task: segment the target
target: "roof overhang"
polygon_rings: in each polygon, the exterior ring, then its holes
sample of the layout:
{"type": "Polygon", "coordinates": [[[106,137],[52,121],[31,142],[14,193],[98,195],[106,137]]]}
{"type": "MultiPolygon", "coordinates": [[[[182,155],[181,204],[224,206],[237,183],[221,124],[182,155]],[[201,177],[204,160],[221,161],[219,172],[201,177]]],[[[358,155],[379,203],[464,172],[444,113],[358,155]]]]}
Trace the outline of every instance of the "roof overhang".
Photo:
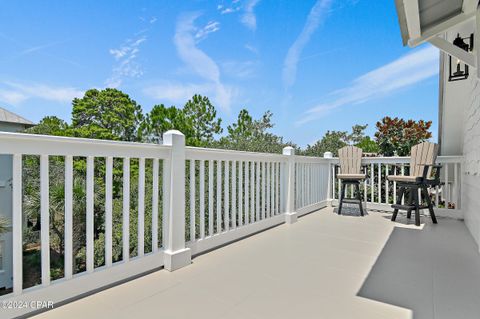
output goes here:
{"type": "MultiPolygon", "coordinates": [[[[476,20],[476,30],[480,30],[480,12],[478,8],[478,4],[479,0],[395,0],[397,11],[403,42],[403,44],[412,47],[428,42],[450,55],[452,55],[470,66],[475,67],[480,64],[479,56],[476,49],[472,52],[467,52],[455,46],[446,40],[444,36],[446,32],[468,21],[472,21],[476,20]]],[[[475,32],[475,43],[480,45],[480,36],[479,32],[475,32]]],[[[477,68],[477,74],[480,74],[480,68],[477,68]]]]}

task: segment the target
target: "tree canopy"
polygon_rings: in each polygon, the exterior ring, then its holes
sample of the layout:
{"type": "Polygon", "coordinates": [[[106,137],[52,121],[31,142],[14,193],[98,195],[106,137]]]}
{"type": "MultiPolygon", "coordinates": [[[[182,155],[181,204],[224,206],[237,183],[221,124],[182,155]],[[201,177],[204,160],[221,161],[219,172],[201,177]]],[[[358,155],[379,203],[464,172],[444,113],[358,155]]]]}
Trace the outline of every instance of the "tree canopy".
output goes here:
{"type": "Polygon", "coordinates": [[[411,120],[406,120],[395,117],[393,119],[388,116],[376,123],[377,132],[375,134],[375,138],[381,152],[385,156],[409,156],[411,147],[417,144],[425,141],[432,137],[432,134],[429,130],[432,124],[432,121],[425,121],[421,120],[417,121],[411,120]]]}

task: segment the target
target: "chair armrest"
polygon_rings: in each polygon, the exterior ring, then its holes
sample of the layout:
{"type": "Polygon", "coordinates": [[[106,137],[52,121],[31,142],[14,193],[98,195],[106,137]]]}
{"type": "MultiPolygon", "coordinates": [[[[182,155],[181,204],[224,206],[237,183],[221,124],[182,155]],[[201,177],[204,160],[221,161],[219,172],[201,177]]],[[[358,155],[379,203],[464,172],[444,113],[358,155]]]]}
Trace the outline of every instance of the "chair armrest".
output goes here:
{"type": "Polygon", "coordinates": [[[439,182],[440,180],[440,169],[444,166],[437,164],[422,164],[423,167],[424,165],[423,175],[424,176],[422,176],[424,180],[428,179],[429,176],[427,176],[430,168],[435,170],[434,180],[439,182]]]}

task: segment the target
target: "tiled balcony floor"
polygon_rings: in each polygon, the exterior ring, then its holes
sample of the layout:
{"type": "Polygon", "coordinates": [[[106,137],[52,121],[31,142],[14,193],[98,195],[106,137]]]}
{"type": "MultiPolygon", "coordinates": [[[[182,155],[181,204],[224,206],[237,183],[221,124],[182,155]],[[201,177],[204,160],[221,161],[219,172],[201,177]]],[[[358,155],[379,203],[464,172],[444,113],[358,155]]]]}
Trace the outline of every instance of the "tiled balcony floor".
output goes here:
{"type": "Polygon", "coordinates": [[[240,318],[244,319],[253,318],[369,318],[415,318],[419,319],[440,318],[480,318],[480,255],[464,224],[457,220],[439,219],[439,225],[432,225],[429,220],[418,229],[402,215],[394,223],[390,222],[388,213],[371,212],[365,217],[337,216],[330,207],[300,218],[296,224],[277,227],[195,258],[192,265],[172,273],[162,270],[101,292],[39,315],[38,318],[169,318],[240,318]]]}

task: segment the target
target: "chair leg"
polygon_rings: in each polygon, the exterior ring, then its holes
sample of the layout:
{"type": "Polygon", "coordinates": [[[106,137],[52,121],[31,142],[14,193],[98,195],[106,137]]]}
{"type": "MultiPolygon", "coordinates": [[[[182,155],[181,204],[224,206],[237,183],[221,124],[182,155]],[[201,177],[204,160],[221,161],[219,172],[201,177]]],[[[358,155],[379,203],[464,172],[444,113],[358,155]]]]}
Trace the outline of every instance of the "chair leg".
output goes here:
{"type": "MultiPolygon", "coordinates": [[[[402,199],[405,192],[405,187],[401,186],[399,190],[399,192],[397,196],[397,200],[396,204],[399,205],[401,204],[402,199]]],[[[391,221],[395,221],[399,210],[396,208],[395,210],[394,208],[393,214],[391,220],[391,221]]]]}
{"type": "MultiPolygon", "coordinates": [[[[413,190],[411,189],[409,190],[408,201],[408,205],[412,205],[414,203],[413,198],[413,190]]],[[[408,209],[407,212],[407,218],[409,219],[411,218],[411,214],[412,210],[410,209],[408,209]]]]}
{"type": "Polygon", "coordinates": [[[428,207],[432,221],[435,224],[437,224],[437,220],[435,215],[432,202],[427,190],[426,186],[422,186],[422,191],[423,195],[426,199],[428,207]]]}
{"type": "Polygon", "coordinates": [[[361,195],[359,184],[358,182],[357,184],[355,184],[357,194],[357,198],[359,202],[359,205],[361,216],[364,216],[364,214],[361,195]]]}
{"type": "Polygon", "coordinates": [[[412,187],[411,190],[413,193],[415,209],[415,224],[416,226],[420,226],[420,216],[419,203],[418,188],[416,187],[412,187]]]}
{"type": "Polygon", "coordinates": [[[343,204],[343,200],[345,195],[345,191],[346,183],[344,183],[342,182],[340,198],[339,206],[338,211],[338,215],[341,215],[342,206],[343,204]]]}

